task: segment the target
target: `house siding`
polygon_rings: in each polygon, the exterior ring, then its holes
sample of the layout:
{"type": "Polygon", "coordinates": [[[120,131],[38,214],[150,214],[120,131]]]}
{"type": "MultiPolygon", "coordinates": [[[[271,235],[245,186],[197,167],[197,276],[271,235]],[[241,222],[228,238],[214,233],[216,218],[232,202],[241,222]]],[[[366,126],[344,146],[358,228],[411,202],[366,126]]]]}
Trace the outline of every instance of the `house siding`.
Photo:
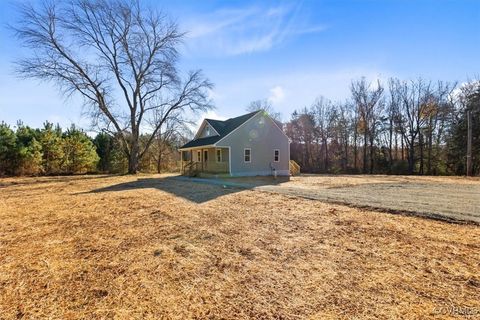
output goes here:
{"type": "Polygon", "coordinates": [[[276,169],[277,175],[289,175],[289,140],[277,126],[270,117],[260,112],[242,125],[234,131],[228,136],[219,141],[216,145],[220,147],[231,147],[230,152],[230,171],[232,176],[242,176],[271,175],[272,171],[271,167],[276,169]],[[251,148],[251,162],[244,163],[244,148],[251,148]],[[274,149],[280,150],[279,162],[274,162],[274,149]]]}
{"type": "Polygon", "coordinates": [[[221,162],[217,162],[216,155],[216,148],[211,148],[207,149],[202,149],[202,153],[203,152],[208,149],[208,160],[203,159],[204,161],[204,166],[203,168],[205,172],[217,172],[222,173],[229,172],[228,162],[229,164],[228,155],[228,149],[224,148],[225,149],[221,149],[222,153],[222,160],[221,162]]]}

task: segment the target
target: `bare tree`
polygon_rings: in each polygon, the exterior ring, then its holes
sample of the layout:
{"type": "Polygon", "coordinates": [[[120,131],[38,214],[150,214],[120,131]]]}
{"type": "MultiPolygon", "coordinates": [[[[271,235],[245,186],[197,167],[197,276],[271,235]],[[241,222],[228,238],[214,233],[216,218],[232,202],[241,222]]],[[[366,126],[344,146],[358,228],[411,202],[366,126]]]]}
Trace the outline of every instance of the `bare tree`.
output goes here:
{"type": "MultiPolygon", "coordinates": [[[[399,113],[399,108],[401,103],[400,96],[396,93],[395,86],[395,80],[390,78],[388,82],[389,90],[389,100],[387,104],[386,110],[386,114],[388,123],[387,127],[388,137],[388,146],[389,168],[389,172],[392,173],[393,167],[393,140],[395,135],[395,156],[397,156],[397,150],[398,146],[397,137],[397,133],[400,129],[396,125],[400,122],[395,120],[399,113]]],[[[402,152],[403,155],[403,149],[402,152]]]]}
{"type": "Polygon", "coordinates": [[[447,82],[438,81],[434,92],[427,101],[427,105],[424,112],[424,117],[426,117],[426,122],[424,130],[426,148],[427,154],[427,169],[426,173],[431,176],[438,160],[438,153],[440,148],[440,144],[445,142],[446,129],[449,124],[450,119],[449,118],[453,113],[453,106],[449,98],[456,84],[457,83],[452,84],[447,82]]]}
{"type": "Polygon", "coordinates": [[[364,77],[359,80],[352,81],[350,89],[351,91],[353,100],[358,110],[359,118],[359,122],[357,128],[363,135],[363,173],[367,173],[367,149],[370,144],[370,173],[373,173],[373,141],[375,137],[375,127],[377,119],[376,116],[376,111],[377,105],[382,96],[384,89],[379,80],[377,82],[377,86],[373,87],[369,82],[368,84],[364,77]]]}
{"type": "MultiPolygon", "coordinates": [[[[426,82],[422,79],[407,82],[396,79],[391,79],[391,95],[397,95],[400,102],[397,112],[396,121],[403,138],[407,145],[408,157],[408,174],[414,174],[415,166],[417,160],[416,156],[415,147],[417,140],[420,147],[421,160],[423,161],[423,130],[428,119],[429,108],[431,108],[433,92],[431,82],[426,82]]],[[[423,170],[423,162],[420,166],[420,174],[423,170]]]]}
{"type": "Polygon", "coordinates": [[[281,113],[276,111],[273,107],[271,103],[266,99],[262,99],[264,100],[255,100],[251,102],[250,103],[246,108],[245,110],[248,112],[252,112],[260,110],[267,112],[270,116],[272,118],[278,122],[281,123],[281,117],[282,119],[281,113]]]}
{"type": "Polygon", "coordinates": [[[168,110],[158,109],[155,115],[152,124],[152,128],[156,128],[161,120],[165,121],[163,125],[156,135],[150,152],[154,161],[156,162],[156,167],[157,173],[161,173],[161,168],[166,157],[172,154],[183,140],[185,140],[192,135],[192,133],[189,127],[194,125],[193,121],[187,119],[184,114],[178,111],[173,112],[165,119],[164,113],[168,110]]]}
{"type": "MultiPolygon", "coordinates": [[[[379,172],[386,173],[395,173],[444,174],[449,172],[464,173],[467,130],[467,111],[472,112],[472,158],[477,160],[475,148],[478,134],[477,124],[480,96],[479,81],[474,81],[457,87],[455,83],[426,81],[422,79],[403,81],[393,78],[388,81],[389,95],[384,97],[382,85],[370,85],[363,79],[352,82],[352,100],[342,104],[329,102],[326,98],[317,99],[311,107],[295,111],[290,122],[286,124],[287,133],[291,140],[291,156],[301,164],[305,172],[348,172],[351,166],[357,170],[357,161],[365,173],[379,172]]],[[[473,163],[473,170],[479,167],[473,163]]]]}
{"type": "Polygon", "coordinates": [[[287,125],[285,130],[287,135],[293,142],[291,146],[292,150],[298,150],[299,157],[295,159],[295,160],[303,164],[301,165],[308,170],[314,169],[312,155],[313,144],[315,137],[315,122],[314,115],[306,108],[299,111],[301,112],[294,111],[291,121],[287,125]]]}
{"type": "Polygon", "coordinates": [[[349,156],[349,142],[351,134],[350,132],[351,124],[353,121],[353,117],[352,106],[347,102],[339,105],[338,114],[338,130],[340,133],[340,143],[342,147],[342,157],[341,166],[343,171],[346,172],[348,167],[349,161],[348,162],[349,156]]]}
{"type": "Polygon", "coordinates": [[[314,117],[315,121],[315,133],[318,137],[320,141],[323,151],[323,169],[326,173],[329,169],[329,156],[328,143],[330,138],[333,133],[332,127],[334,120],[334,107],[331,101],[323,97],[317,98],[312,106],[312,113],[314,117]]]}
{"type": "Polygon", "coordinates": [[[176,24],[164,14],[155,9],[142,7],[139,0],[72,0],[68,1],[43,2],[39,8],[29,4],[20,5],[20,22],[13,28],[17,37],[33,52],[30,56],[18,62],[18,73],[25,78],[33,77],[45,81],[51,81],[60,88],[65,95],[79,94],[89,108],[96,124],[103,126],[105,130],[119,137],[124,152],[128,159],[128,173],[137,173],[139,162],[169,117],[171,113],[184,110],[201,111],[211,108],[207,92],[213,85],[198,71],[192,71],[182,80],[177,66],[178,58],[178,48],[184,36],[176,24]],[[145,120],[151,117],[160,107],[165,111],[143,147],[139,143],[139,137],[145,126],[145,120]]]}

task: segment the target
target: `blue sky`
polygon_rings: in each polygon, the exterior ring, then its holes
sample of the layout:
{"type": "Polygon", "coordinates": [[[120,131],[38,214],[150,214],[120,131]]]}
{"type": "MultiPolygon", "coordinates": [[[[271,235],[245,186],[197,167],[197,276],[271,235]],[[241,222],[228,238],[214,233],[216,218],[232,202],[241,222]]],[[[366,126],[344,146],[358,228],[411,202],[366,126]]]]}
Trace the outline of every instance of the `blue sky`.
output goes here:
{"type": "MultiPolygon", "coordinates": [[[[188,34],[183,47],[180,66],[183,71],[200,68],[216,86],[211,94],[216,107],[207,117],[226,118],[242,114],[250,100],[269,99],[275,108],[283,114],[283,120],[288,120],[292,111],[312,104],[315,98],[322,95],[333,100],[348,99],[350,81],[365,75],[369,80],[386,79],[391,76],[408,79],[421,76],[427,79],[463,82],[480,74],[480,0],[388,0],[366,1],[354,0],[316,1],[164,1],[144,0],[161,7],[173,17],[188,34]]],[[[16,20],[13,2],[0,1],[0,120],[13,124],[19,119],[32,126],[41,126],[44,120],[54,121],[66,126],[73,122],[88,127],[88,120],[82,117],[79,99],[64,100],[52,84],[41,84],[33,80],[19,80],[13,73],[12,61],[24,53],[5,25],[16,20]]]]}

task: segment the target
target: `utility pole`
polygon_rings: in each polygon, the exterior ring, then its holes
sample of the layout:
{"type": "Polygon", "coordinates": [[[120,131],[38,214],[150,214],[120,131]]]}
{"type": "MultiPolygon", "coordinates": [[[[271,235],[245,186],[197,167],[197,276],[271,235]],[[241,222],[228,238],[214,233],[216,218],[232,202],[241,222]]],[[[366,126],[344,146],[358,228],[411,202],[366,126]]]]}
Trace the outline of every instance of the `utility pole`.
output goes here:
{"type": "Polygon", "coordinates": [[[467,176],[472,176],[472,125],[471,112],[467,110],[467,176]]]}

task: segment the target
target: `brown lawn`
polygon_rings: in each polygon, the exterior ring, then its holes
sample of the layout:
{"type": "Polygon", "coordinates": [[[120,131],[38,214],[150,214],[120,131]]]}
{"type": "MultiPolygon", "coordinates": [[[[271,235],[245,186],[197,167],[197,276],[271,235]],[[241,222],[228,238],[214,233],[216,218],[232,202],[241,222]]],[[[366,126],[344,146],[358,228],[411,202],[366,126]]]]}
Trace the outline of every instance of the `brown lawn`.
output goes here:
{"type": "Polygon", "coordinates": [[[309,318],[434,318],[440,307],[446,306],[467,307],[480,316],[480,226],[448,223],[421,218],[382,213],[259,191],[232,189],[173,180],[166,176],[112,177],[98,176],[0,179],[0,318],[107,319],[276,318],[286,319],[309,318]]]}

